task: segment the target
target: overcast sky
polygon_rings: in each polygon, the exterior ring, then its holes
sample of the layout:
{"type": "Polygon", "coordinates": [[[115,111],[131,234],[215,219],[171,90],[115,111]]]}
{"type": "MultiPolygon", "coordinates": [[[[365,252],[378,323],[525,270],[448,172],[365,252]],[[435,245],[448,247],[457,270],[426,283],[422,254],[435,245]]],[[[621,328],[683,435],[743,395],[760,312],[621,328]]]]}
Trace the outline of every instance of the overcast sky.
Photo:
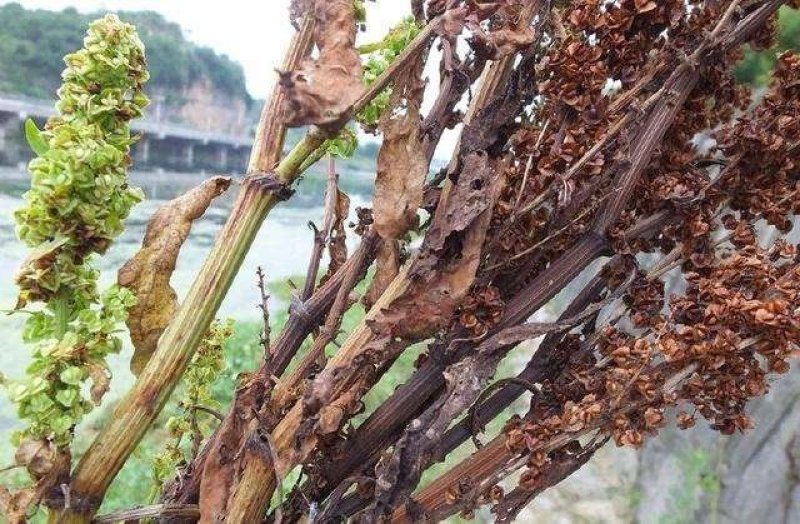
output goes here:
{"type": "MultiPolygon", "coordinates": [[[[101,0],[17,0],[23,7],[56,10],[72,7],[84,12],[123,10],[152,10],[163,14],[167,19],[178,23],[191,41],[228,55],[244,67],[249,91],[255,98],[265,98],[272,83],[274,69],[279,65],[283,51],[293,30],[287,20],[289,0],[101,0]]],[[[408,13],[410,2],[399,0],[381,0],[379,7],[368,1],[368,32],[358,37],[368,41],[377,40],[390,27],[408,13]]]]}

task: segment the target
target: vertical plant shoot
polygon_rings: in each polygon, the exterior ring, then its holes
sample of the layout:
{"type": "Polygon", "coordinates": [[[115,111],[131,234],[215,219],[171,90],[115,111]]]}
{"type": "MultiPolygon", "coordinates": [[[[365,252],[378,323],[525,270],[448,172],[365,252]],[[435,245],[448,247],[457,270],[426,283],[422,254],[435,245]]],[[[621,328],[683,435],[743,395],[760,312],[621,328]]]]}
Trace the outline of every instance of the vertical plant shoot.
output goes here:
{"type": "Polygon", "coordinates": [[[17,309],[29,312],[23,339],[33,345],[33,360],[27,370],[27,381],[9,386],[11,397],[27,427],[14,437],[21,450],[35,441],[39,449],[63,448],[70,443],[74,426],[99,402],[107,390],[110,377],[105,358],[121,348],[121,340],[114,334],[135,299],[129,290],[115,286],[101,293],[97,286],[99,274],[92,262],[93,255],[103,254],[123,229],[123,222],[133,206],[144,198],[139,189],[129,186],[125,172],[131,162],[129,151],[137,137],[131,135],[130,120],[139,117],[149,101],[141,89],[148,78],[143,45],[132,26],[110,15],[91,23],[82,49],[65,57],[66,67],[56,106],[58,115],[49,119],[42,132],[29,120],[25,127],[28,140],[37,156],[30,162],[31,188],[25,195],[26,205],[15,212],[19,238],[33,250],[15,277],[19,290],[17,309]],[[86,396],[85,383],[91,383],[86,396]]]}

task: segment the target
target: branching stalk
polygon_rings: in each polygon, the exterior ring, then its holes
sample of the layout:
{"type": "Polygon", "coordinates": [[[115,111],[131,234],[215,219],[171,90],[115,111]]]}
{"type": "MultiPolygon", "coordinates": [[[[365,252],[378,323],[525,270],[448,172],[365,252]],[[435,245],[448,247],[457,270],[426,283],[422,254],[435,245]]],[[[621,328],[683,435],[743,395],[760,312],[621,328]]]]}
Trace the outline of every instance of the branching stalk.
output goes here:
{"type": "MultiPolygon", "coordinates": [[[[103,495],[167,401],[225,296],[265,218],[283,197],[282,192],[264,183],[261,172],[251,172],[245,180],[229,217],[213,248],[174,319],[161,337],[157,349],[134,386],[120,402],[109,423],[96,438],[74,471],[71,485],[72,507],[52,508],[50,522],[88,522],[101,503],[103,495]]],[[[274,178],[286,188],[294,182],[304,161],[316,151],[331,134],[314,126],[274,169],[274,178]]],[[[402,53],[356,102],[348,114],[355,114],[381,92],[416,54],[427,44],[438,24],[438,20],[425,27],[402,53]]],[[[281,88],[277,83],[268,103],[270,109],[262,119],[263,129],[253,151],[256,160],[251,161],[251,167],[264,168],[283,146],[275,135],[284,133],[283,125],[275,128],[273,123],[280,120],[278,111],[281,88]]],[[[306,23],[295,37],[285,59],[286,69],[295,68],[304,54],[296,49],[309,39],[311,24],[306,23]]],[[[342,126],[349,115],[342,115],[342,126]]]]}

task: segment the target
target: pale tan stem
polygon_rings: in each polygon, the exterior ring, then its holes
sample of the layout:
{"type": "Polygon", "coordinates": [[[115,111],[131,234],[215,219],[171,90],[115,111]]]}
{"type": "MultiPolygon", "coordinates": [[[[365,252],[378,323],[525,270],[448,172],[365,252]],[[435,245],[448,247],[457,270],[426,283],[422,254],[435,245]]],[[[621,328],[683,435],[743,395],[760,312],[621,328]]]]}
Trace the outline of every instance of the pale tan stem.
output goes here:
{"type": "MultiPolygon", "coordinates": [[[[96,438],[75,469],[70,487],[71,500],[78,503],[68,508],[52,508],[49,517],[51,522],[88,522],[99,506],[107,489],[167,401],[219,307],[242,263],[264,219],[279,200],[278,192],[267,191],[252,179],[246,178],[229,217],[213,248],[182,305],[160,339],[157,349],[133,387],[120,402],[108,424],[96,438]]],[[[259,171],[280,156],[285,128],[278,117],[282,95],[280,85],[276,82],[260,123],[256,142],[251,153],[250,167],[259,171]]],[[[298,167],[326,138],[320,130],[312,130],[293,150],[276,169],[276,177],[287,186],[293,181],[298,167]]],[[[284,60],[284,67],[293,68],[309,53],[314,23],[312,17],[308,17],[295,35],[284,60]]]]}

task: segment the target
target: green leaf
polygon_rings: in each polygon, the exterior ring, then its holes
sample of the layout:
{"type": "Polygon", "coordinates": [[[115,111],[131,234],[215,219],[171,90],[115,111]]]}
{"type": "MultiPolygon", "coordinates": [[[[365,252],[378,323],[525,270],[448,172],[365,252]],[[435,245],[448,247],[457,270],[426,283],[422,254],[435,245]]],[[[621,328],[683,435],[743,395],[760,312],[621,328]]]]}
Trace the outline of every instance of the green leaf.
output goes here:
{"type": "Polygon", "coordinates": [[[71,385],[79,385],[82,381],[84,377],[84,373],[82,369],[76,366],[72,366],[62,371],[59,377],[63,383],[71,385]]]}
{"type": "Polygon", "coordinates": [[[49,151],[49,146],[47,142],[44,138],[41,132],[32,118],[28,118],[25,122],[25,136],[28,144],[35,154],[39,156],[43,156],[49,151]]]}
{"type": "Polygon", "coordinates": [[[55,398],[60,404],[66,407],[71,407],[75,404],[78,399],[78,390],[70,388],[58,391],[55,398]]]}

